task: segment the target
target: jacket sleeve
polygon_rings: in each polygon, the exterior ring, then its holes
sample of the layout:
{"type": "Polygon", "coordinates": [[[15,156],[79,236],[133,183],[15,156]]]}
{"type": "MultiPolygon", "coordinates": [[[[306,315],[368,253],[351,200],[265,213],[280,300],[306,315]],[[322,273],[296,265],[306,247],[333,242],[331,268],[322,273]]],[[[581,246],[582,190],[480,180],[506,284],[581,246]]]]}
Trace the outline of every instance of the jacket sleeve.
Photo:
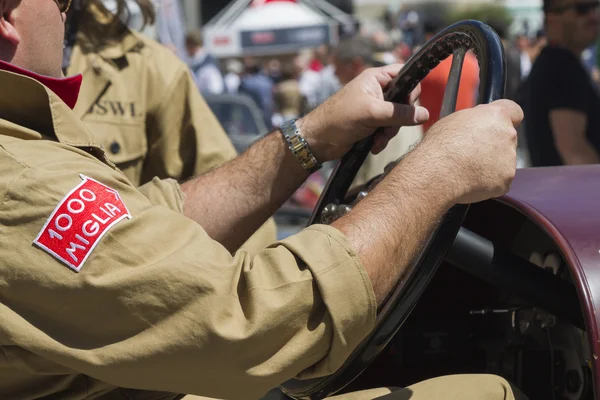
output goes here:
{"type": "Polygon", "coordinates": [[[183,208],[185,197],[178,182],[173,179],[159,179],[157,176],[137,189],[154,205],[160,205],[179,213],[183,213],[183,208]]]}
{"type": "Polygon", "coordinates": [[[0,344],[8,351],[25,350],[29,356],[18,361],[20,369],[41,358],[118,387],[202,395],[216,398],[243,399],[257,398],[284,381],[297,376],[304,378],[326,375],[337,369],[374,326],[376,303],[369,280],[356,255],[340,232],[329,226],[313,226],[252,256],[244,250],[232,255],[207,235],[201,227],[177,212],[153,203],[114,171],[81,158],[64,160],[65,168],[28,168],[10,184],[0,210],[0,226],[10,241],[0,241],[3,262],[0,266],[0,344]],[[47,252],[31,244],[61,200],[81,182],[79,173],[83,173],[117,191],[131,214],[131,219],[124,219],[110,228],[92,252],[79,273],[72,271],[47,252]]]}
{"type": "MultiPolygon", "coordinates": [[[[152,204],[165,206],[178,213],[183,213],[183,209],[185,197],[178,182],[172,179],[166,179],[162,180],[156,177],[152,180],[137,189],[148,198],[152,204]]],[[[277,238],[277,228],[274,219],[270,218],[240,247],[246,250],[255,255],[269,245],[275,242],[277,238]]]]}

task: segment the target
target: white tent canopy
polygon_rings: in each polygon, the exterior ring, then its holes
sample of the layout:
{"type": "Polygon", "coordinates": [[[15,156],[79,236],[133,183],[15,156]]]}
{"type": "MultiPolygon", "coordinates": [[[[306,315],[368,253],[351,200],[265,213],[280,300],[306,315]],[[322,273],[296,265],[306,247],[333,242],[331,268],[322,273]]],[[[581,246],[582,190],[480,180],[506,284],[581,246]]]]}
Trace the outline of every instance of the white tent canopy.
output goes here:
{"type": "Polygon", "coordinates": [[[338,26],[352,24],[352,18],[338,9],[321,0],[264,0],[259,2],[248,0],[237,0],[232,3],[204,27],[205,46],[210,53],[217,57],[236,57],[252,55],[264,55],[281,54],[295,52],[303,48],[314,47],[323,44],[335,44],[338,40],[338,26]]]}
{"type": "Polygon", "coordinates": [[[257,30],[287,28],[309,26],[320,24],[325,24],[329,22],[325,16],[318,14],[305,5],[291,2],[273,2],[257,7],[250,7],[243,12],[238,20],[233,23],[232,28],[242,30],[257,30]]]}

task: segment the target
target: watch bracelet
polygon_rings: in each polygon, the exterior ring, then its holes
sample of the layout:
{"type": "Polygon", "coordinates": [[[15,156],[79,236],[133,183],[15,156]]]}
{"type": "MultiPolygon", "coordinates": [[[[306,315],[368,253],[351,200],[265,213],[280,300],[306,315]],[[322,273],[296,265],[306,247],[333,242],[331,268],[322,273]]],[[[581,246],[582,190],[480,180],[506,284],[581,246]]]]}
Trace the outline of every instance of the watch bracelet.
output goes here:
{"type": "Polygon", "coordinates": [[[280,130],[287,144],[289,149],[305,170],[310,173],[313,173],[319,170],[322,166],[317,160],[305,139],[301,135],[295,123],[295,119],[288,121],[281,125],[280,130]]]}

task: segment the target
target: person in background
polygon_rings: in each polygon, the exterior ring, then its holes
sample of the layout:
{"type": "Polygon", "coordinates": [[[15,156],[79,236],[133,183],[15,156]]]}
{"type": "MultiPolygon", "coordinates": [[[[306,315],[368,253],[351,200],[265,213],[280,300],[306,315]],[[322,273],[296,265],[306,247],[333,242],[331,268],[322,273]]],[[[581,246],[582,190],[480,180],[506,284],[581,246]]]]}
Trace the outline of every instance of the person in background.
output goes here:
{"type": "Polygon", "coordinates": [[[520,66],[520,70],[521,80],[524,81],[528,76],[531,70],[533,59],[532,61],[531,53],[532,41],[529,37],[524,34],[519,34],[515,39],[515,45],[510,47],[515,47],[519,50],[520,66]]]}
{"type": "Polygon", "coordinates": [[[316,72],[321,72],[324,67],[324,65],[322,61],[318,56],[316,53],[313,58],[311,60],[309,64],[309,69],[316,72]]]}
{"type": "Polygon", "coordinates": [[[273,82],[275,84],[279,83],[282,78],[282,64],[280,60],[276,58],[272,58],[265,62],[265,70],[266,74],[273,82]]]}
{"type": "Polygon", "coordinates": [[[244,74],[241,79],[241,83],[239,88],[239,92],[247,95],[253,99],[262,112],[265,123],[269,130],[272,126],[273,106],[273,89],[274,85],[272,80],[265,74],[257,60],[253,58],[246,58],[244,61],[244,74]]]}
{"type": "MultiPolygon", "coordinates": [[[[152,180],[155,176],[182,180],[206,171],[236,156],[233,146],[216,118],[196,89],[186,64],[165,47],[126,26],[121,22],[127,12],[125,0],[119,0],[116,14],[106,9],[100,0],[76,1],[77,6],[68,16],[67,47],[73,47],[63,60],[63,69],[67,75],[83,74],[83,83],[75,111],[95,135],[97,143],[106,149],[111,159],[135,185],[139,185],[152,180]]],[[[153,21],[154,11],[150,2],[140,1],[147,24],[153,21]]]]}
{"type": "Polygon", "coordinates": [[[154,0],[156,11],[156,22],[157,38],[159,42],[174,51],[181,60],[188,61],[188,55],[185,46],[185,21],[183,17],[179,0],[154,0]]]}
{"type": "Polygon", "coordinates": [[[403,36],[403,40],[407,43],[410,48],[415,47],[422,37],[419,34],[420,15],[417,11],[403,7],[399,16],[398,21],[398,25],[402,32],[403,36]]]}
{"type": "Polygon", "coordinates": [[[188,55],[190,59],[190,67],[193,72],[195,79],[199,89],[202,94],[221,94],[225,92],[225,85],[223,77],[220,71],[218,62],[211,54],[207,53],[204,47],[204,39],[201,31],[195,30],[187,34],[185,40],[185,44],[188,55]]]}
{"type": "Polygon", "coordinates": [[[387,65],[394,64],[398,62],[398,60],[394,54],[394,43],[390,35],[383,31],[375,31],[371,37],[373,43],[375,48],[374,59],[377,64],[382,65],[387,65]]]}
{"type": "MultiPolygon", "coordinates": [[[[423,126],[424,135],[440,118],[440,112],[448,78],[452,63],[452,56],[450,56],[433,69],[421,83],[422,87],[422,93],[420,99],[420,104],[429,110],[430,118],[423,126]]],[[[474,107],[476,103],[477,90],[479,83],[479,67],[478,62],[475,56],[472,52],[468,52],[464,60],[461,77],[456,107],[456,111],[474,107]]],[[[435,18],[431,18],[424,22],[425,36],[427,42],[446,26],[441,19],[435,18]]]]}
{"type": "Polygon", "coordinates": [[[581,53],[597,40],[599,32],[599,2],[587,0],[544,0],[543,7],[545,22],[545,29],[549,44],[543,49],[535,61],[525,86],[525,93],[523,106],[526,116],[525,125],[528,144],[533,166],[541,166],[593,164],[600,162],[600,99],[597,90],[581,60],[581,53]]]}
{"type": "Polygon", "coordinates": [[[306,99],[301,92],[298,79],[299,71],[296,65],[292,62],[286,62],[282,65],[281,72],[281,81],[275,85],[273,90],[274,110],[273,126],[279,126],[285,121],[298,118],[305,114],[307,109],[306,99]]]}
{"type": "Polygon", "coordinates": [[[238,93],[241,82],[241,75],[243,72],[243,65],[238,59],[232,59],[227,61],[226,65],[226,69],[227,73],[224,77],[224,81],[227,93],[234,94],[238,93]]]}
{"type": "Polygon", "coordinates": [[[298,72],[298,78],[301,92],[305,97],[307,101],[307,105],[309,110],[314,108],[318,105],[321,80],[321,73],[310,68],[311,62],[314,58],[314,52],[311,50],[303,50],[296,56],[294,61],[298,72]]]}
{"type": "MultiPolygon", "coordinates": [[[[163,179],[170,178],[181,181],[206,172],[234,158],[236,151],[221,125],[198,91],[187,65],[172,52],[155,41],[130,29],[122,23],[127,4],[122,0],[117,3],[117,14],[108,11],[100,0],[75,0],[68,16],[65,49],[63,56],[63,69],[67,76],[83,74],[83,81],[74,111],[92,133],[94,141],[105,149],[107,157],[117,165],[130,182],[137,186],[150,182],[156,177],[163,179]]],[[[273,241],[276,236],[275,221],[269,220],[245,246],[248,250],[257,251],[273,241]]],[[[140,2],[149,23],[153,17],[151,2],[140,2]]]]}
{"type": "Polygon", "coordinates": [[[341,87],[340,81],[336,75],[336,70],[333,61],[333,46],[321,46],[317,51],[321,58],[324,66],[320,73],[321,83],[318,90],[318,96],[317,103],[321,104],[328,98],[337,92],[341,87]]]}
{"type": "Polygon", "coordinates": [[[345,39],[341,41],[335,50],[333,56],[333,64],[335,69],[335,73],[341,84],[345,85],[357,76],[363,71],[368,68],[374,66],[373,56],[375,51],[373,42],[366,37],[358,36],[345,39]]]}

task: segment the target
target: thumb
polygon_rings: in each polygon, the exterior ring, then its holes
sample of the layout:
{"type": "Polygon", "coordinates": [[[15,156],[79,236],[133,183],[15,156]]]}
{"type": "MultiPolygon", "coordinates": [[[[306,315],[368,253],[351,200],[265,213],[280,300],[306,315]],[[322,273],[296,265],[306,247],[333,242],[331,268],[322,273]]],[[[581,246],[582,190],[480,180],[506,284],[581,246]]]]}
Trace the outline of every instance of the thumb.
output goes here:
{"type": "Polygon", "coordinates": [[[374,100],[373,102],[371,111],[373,120],[375,126],[411,126],[421,124],[429,120],[429,113],[427,109],[421,106],[408,105],[380,100],[374,100]]]}
{"type": "Polygon", "coordinates": [[[492,104],[502,107],[508,114],[514,126],[516,127],[520,125],[524,117],[524,114],[522,109],[518,104],[513,101],[505,99],[501,99],[493,102],[492,104]]]}

